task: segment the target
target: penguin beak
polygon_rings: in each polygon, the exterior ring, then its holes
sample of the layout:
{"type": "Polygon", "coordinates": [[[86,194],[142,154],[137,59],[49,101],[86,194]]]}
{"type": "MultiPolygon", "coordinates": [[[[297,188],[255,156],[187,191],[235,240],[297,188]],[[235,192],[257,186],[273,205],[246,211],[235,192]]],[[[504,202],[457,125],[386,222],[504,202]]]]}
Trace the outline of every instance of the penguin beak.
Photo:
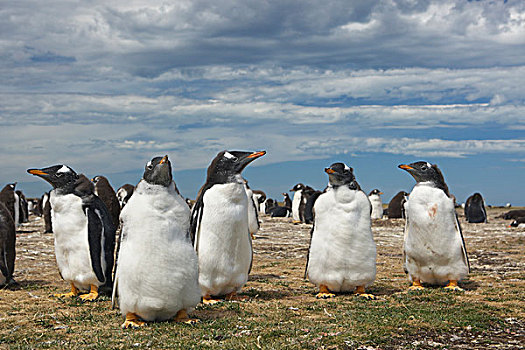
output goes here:
{"type": "Polygon", "coordinates": [[[247,156],[246,158],[258,158],[265,155],[266,153],[266,151],[258,151],[260,152],[255,152],[247,156]]]}
{"type": "Polygon", "coordinates": [[[161,160],[159,163],[159,164],[163,164],[167,162],[168,160],[168,155],[165,155],[161,160]]]}
{"type": "Polygon", "coordinates": [[[404,170],[414,170],[414,168],[409,166],[409,165],[404,164],[400,164],[399,166],[398,164],[398,168],[400,168],[404,170]]]}
{"type": "Polygon", "coordinates": [[[385,194],[383,192],[379,192],[380,195],[385,194]]]}
{"type": "Polygon", "coordinates": [[[28,169],[27,172],[33,175],[41,176],[45,176],[49,175],[49,174],[42,171],[38,169],[28,169]]]}
{"type": "Polygon", "coordinates": [[[329,174],[332,174],[336,172],[330,168],[325,168],[324,171],[329,174]]]}

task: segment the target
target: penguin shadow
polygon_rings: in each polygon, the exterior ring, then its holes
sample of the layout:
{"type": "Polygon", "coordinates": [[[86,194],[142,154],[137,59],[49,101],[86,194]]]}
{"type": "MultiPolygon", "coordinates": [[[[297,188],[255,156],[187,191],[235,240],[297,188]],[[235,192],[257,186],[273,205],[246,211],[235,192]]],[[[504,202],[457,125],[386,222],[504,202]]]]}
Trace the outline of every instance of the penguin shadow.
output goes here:
{"type": "Polygon", "coordinates": [[[39,232],[39,230],[23,230],[19,229],[15,231],[17,232],[15,233],[20,234],[27,234],[37,232],[39,232]]]}
{"type": "Polygon", "coordinates": [[[479,289],[480,285],[478,282],[470,279],[466,279],[459,282],[459,286],[466,291],[475,291],[475,290],[479,289]]]}
{"type": "Polygon", "coordinates": [[[49,284],[49,282],[44,280],[24,280],[18,281],[13,279],[7,284],[1,287],[0,288],[1,289],[7,289],[12,291],[16,291],[27,290],[25,291],[36,290],[40,289],[44,286],[50,285],[49,284]]]}
{"type": "Polygon", "coordinates": [[[366,289],[366,292],[372,294],[378,298],[390,296],[400,293],[404,291],[404,289],[392,286],[382,285],[378,285],[374,284],[372,285],[366,289]]]}

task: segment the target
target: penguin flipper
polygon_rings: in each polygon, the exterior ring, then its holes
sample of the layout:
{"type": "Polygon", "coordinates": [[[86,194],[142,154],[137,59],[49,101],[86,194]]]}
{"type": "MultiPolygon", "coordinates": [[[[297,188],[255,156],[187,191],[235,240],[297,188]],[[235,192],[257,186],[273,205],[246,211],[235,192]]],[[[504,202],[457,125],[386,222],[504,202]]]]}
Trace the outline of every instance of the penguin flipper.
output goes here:
{"type": "Polygon", "coordinates": [[[304,278],[306,281],[307,277],[307,274],[309,262],[309,256],[311,247],[312,239],[315,227],[315,211],[316,210],[312,209],[312,213],[313,217],[312,222],[312,227],[310,231],[310,239],[307,253],[305,269],[304,274],[304,278]]]}
{"type": "Polygon", "coordinates": [[[461,240],[462,246],[463,260],[467,265],[469,274],[470,272],[470,263],[469,261],[465,243],[461,227],[459,222],[457,213],[455,213],[455,220],[456,234],[459,234],[461,240]]]}
{"type": "Polygon", "coordinates": [[[117,290],[118,288],[118,267],[117,269],[116,267],[115,272],[113,287],[111,299],[111,309],[113,309],[117,308],[118,305],[119,307],[117,290]]]}
{"type": "Polygon", "coordinates": [[[88,219],[88,239],[91,262],[92,268],[98,280],[103,283],[105,280],[104,272],[102,268],[102,249],[103,251],[102,242],[102,238],[104,235],[104,227],[100,212],[92,206],[85,206],[85,212],[88,219]]]}
{"type": "MultiPolygon", "coordinates": [[[[409,220],[405,206],[407,202],[403,203],[402,202],[402,206],[405,210],[405,220],[404,235],[403,242],[406,242],[408,230],[408,224],[409,220]]],[[[405,274],[408,274],[408,270],[406,264],[406,252],[404,244],[403,245],[403,250],[402,255],[403,267],[405,274]]]]}

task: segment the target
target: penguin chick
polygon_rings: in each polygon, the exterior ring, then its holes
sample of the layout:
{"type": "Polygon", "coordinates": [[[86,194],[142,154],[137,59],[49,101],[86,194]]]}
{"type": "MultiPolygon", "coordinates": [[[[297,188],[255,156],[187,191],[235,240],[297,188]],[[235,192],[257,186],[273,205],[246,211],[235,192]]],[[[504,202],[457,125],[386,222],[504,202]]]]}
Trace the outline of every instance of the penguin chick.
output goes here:
{"type": "Polygon", "coordinates": [[[469,273],[469,263],[460,225],[457,218],[453,200],[450,195],[442,173],[438,167],[427,162],[420,161],[408,165],[404,164],[397,166],[413,176],[417,183],[411,192],[408,200],[405,204],[406,220],[404,239],[404,260],[405,268],[412,283],[411,290],[422,289],[421,283],[440,284],[448,283],[445,288],[452,290],[463,290],[456,284],[469,273]]]}
{"type": "Polygon", "coordinates": [[[329,176],[329,187],[316,200],[314,206],[314,222],[311,233],[311,239],[305,275],[320,289],[317,298],[327,298],[336,296],[333,292],[346,292],[355,290],[356,294],[371,299],[373,295],[365,293],[365,287],[375,281],[376,271],[376,247],[371,230],[370,203],[366,194],[360,190],[353,173],[353,169],[342,163],[335,163],[324,170],[329,176]]]}
{"type": "Polygon", "coordinates": [[[121,327],[141,327],[147,321],[162,321],[172,319],[178,322],[195,323],[196,319],[189,319],[187,312],[193,309],[200,301],[200,289],[198,283],[198,260],[189,236],[190,210],[184,199],[178,192],[172,177],[171,165],[167,155],[163,157],[156,157],[147,163],[142,180],[138,184],[132,196],[121,212],[122,230],[122,239],[120,245],[113,298],[114,304],[117,296],[121,314],[127,318],[121,327]]]}
{"type": "Polygon", "coordinates": [[[252,262],[252,242],[249,234],[248,217],[248,201],[241,173],[246,166],[259,157],[263,156],[265,152],[222,151],[213,160],[208,168],[206,182],[200,190],[192,214],[191,233],[199,259],[199,281],[204,304],[210,304],[220,301],[215,297],[226,296],[227,300],[236,299],[236,294],[247,281],[252,262]]]}
{"type": "Polygon", "coordinates": [[[50,193],[51,214],[55,239],[55,252],[57,264],[62,278],[71,284],[71,292],[64,294],[56,294],[57,297],[71,297],[79,295],[80,291],[89,290],[88,294],[81,295],[80,298],[85,301],[94,301],[98,296],[98,291],[100,286],[104,285],[110,288],[112,284],[112,273],[114,260],[115,228],[105,205],[94,193],[93,184],[83,175],[79,175],[72,169],[65,165],[57,165],[41,169],[28,169],[28,173],[38,176],[52,185],[54,189],[50,193]]]}

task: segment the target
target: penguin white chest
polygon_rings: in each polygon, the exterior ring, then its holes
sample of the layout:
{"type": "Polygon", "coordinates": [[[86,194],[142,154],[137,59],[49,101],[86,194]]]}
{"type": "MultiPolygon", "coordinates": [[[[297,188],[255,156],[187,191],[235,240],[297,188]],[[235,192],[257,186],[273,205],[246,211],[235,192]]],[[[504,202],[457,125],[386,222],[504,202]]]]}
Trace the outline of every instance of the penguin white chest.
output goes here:
{"type": "Polygon", "coordinates": [[[294,196],[292,202],[292,212],[293,220],[298,221],[300,221],[300,207],[302,200],[302,190],[299,190],[294,193],[294,196]]]}
{"type": "Polygon", "coordinates": [[[97,278],[92,268],[88,239],[88,220],[82,208],[82,199],[74,194],[58,195],[52,190],[50,200],[54,235],[55,237],[55,252],[57,264],[60,272],[64,280],[74,283],[77,288],[87,290],[91,284],[99,286],[102,284],[97,278]]]}
{"type": "Polygon", "coordinates": [[[382,201],[380,196],[376,194],[372,194],[374,195],[369,196],[369,199],[372,207],[371,218],[374,219],[381,219],[383,216],[383,212],[382,201]]]}
{"type": "Polygon", "coordinates": [[[407,220],[404,245],[405,255],[405,265],[411,279],[416,278],[429,283],[444,283],[449,279],[459,280],[468,274],[468,267],[462,239],[456,219],[456,215],[453,200],[446,195],[442,190],[422,183],[415,186],[405,205],[407,220]]]}
{"type": "Polygon", "coordinates": [[[329,190],[318,198],[314,206],[315,214],[314,230],[312,236],[307,274],[311,282],[318,285],[322,284],[327,286],[332,291],[348,291],[358,286],[370,285],[374,280],[376,272],[376,248],[371,229],[370,204],[366,194],[360,191],[351,190],[346,187],[341,187],[329,190]]]}
{"type": "Polygon", "coordinates": [[[200,301],[200,289],[198,285],[198,265],[196,253],[186,236],[189,228],[190,211],[182,197],[175,192],[174,185],[167,188],[141,181],[133,195],[124,208],[121,215],[124,238],[122,242],[117,271],[117,282],[120,308],[123,315],[131,312],[139,315],[147,321],[166,320],[173,317],[179,310],[192,308],[200,301]]]}
{"type": "Polygon", "coordinates": [[[204,204],[201,223],[197,229],[197,239],[196,244],[199,260],[199,281],[203,295],[223,295],[240,290],[247,281],[252,259],[252,249],[248,223],[248,199],[242,184],[234,183],[214,185],[204,193],[203,200],[204,204]]]}

